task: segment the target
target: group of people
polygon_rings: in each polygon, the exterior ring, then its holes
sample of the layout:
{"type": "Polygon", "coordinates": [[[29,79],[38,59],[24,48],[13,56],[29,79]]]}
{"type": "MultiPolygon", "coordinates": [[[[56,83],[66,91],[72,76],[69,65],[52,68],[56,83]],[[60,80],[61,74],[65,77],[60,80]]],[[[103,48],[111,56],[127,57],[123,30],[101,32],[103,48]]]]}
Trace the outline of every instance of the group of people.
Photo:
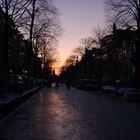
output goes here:
{"type": "MultiPolygon", "coordinates": [[[[54,83],[55,88],[58,89],[59,89],[59,83],[60,83],[59,79],[56,79],[54,80],[50,78],[47,80],[47,87],[50,88],[51,88],[53,83],[54,83]]],[[[71,86],[70,81],[66,81],[66,86],[69,91],[71,88],[71,86]]]]}

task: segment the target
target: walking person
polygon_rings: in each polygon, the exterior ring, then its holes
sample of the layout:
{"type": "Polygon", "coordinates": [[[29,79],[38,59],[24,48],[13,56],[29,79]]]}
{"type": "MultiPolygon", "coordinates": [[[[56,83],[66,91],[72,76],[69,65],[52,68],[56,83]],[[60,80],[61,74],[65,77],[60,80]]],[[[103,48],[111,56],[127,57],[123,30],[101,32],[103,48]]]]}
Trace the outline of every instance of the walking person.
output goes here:
{"type": "Polygon", "coordinates": [[[71,90],[71,84],[70,80],[67,80],[66,84],[67,90],[71,90]]]}
{"type": "Polygon", "coordinates": [[[55,83],[55,88],[58,89],[59,89],[59,84],[57,80],[55,83]]]}

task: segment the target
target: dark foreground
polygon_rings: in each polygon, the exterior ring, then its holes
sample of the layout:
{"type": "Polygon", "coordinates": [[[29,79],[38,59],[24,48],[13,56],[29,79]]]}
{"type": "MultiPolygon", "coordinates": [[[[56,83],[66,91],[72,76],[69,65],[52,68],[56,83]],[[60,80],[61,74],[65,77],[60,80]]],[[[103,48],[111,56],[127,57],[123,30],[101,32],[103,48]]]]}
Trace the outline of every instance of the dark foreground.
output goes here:
{"type": "Polygon", "coordinates": [[[17,112],[12,115],[6,120],[0,124],[0,140],[140,140],[140,103],[126,103],[123,99],[114,96],[101,94],[100,91],[89,92],[77,90],[73,88],[69,91],[64,86],[60,86],[59,90],[43,88],[38,94],[34,96],[18,109],[17,112]]]}

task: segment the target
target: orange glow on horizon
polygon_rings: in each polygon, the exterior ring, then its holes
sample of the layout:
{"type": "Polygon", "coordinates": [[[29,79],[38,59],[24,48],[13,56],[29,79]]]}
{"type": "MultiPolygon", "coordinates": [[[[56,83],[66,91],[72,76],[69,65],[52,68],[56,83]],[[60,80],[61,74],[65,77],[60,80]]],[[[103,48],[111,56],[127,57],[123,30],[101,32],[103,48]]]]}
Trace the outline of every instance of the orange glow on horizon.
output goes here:
{"type": "Polygon", "coordinates": [[[56,69],[55,70],[55,74],[59,76],[61,72],[61,70],[60,69],[62,68],[58,68],[56,69]]]}
{"type": "Polygon", "coordinates": [[[52,66],[52,70],[53,68],[55,72],[55,74],[59,76],[61,72],[61,66],[58,62],[56,63],[52,66]]]}

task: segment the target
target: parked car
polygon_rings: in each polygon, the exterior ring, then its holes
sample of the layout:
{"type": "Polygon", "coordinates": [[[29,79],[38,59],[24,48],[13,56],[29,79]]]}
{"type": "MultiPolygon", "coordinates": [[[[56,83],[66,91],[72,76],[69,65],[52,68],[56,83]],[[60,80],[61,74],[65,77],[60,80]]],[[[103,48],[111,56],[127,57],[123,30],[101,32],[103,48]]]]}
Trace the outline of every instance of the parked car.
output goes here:
{"type": "Polygon", "coordinates": [[[122,95],[132,90],[133,90],[133,88],[121,87],[117,87],[116,90],[115,94],[116,93],[118,95],[122,95]]]}
{"type": "Polygon", "coordinates": [[[138,89],[132,89],[128,91],[123,94],[124,99],[128,101],[140,101],[140,90],[138,89]]]}
{"type": "Polygon", "coordinates": [[[28,86],[28,76],[26,75],[19,75],[22,77],[23,83],[23,87],[25,90],[28,86]]]}
{"type": "Polygon", "coordinates": [[[13,92],[17,92],[22,90],[23,88],[24,83],[23,80],[22,76],[14,74],[10,74],[8,86],[8,90],[13,92]]]}
{"type": "Polygon", "coordinates": [[[75,87],[80,89],[87,90],[93,90],[101,88],[100,87],[100,82],[99,84],[96,80],[90,79],[79,79],[81,80],[77,81],[75,87]]]}
{"type": "Polygon", "coordinates": [[[101,89],[103,92],[111,94],[109,93],[116,93],[116,87],[109,85],[104,85],[106,86],[102,86],[101,89]]]}

